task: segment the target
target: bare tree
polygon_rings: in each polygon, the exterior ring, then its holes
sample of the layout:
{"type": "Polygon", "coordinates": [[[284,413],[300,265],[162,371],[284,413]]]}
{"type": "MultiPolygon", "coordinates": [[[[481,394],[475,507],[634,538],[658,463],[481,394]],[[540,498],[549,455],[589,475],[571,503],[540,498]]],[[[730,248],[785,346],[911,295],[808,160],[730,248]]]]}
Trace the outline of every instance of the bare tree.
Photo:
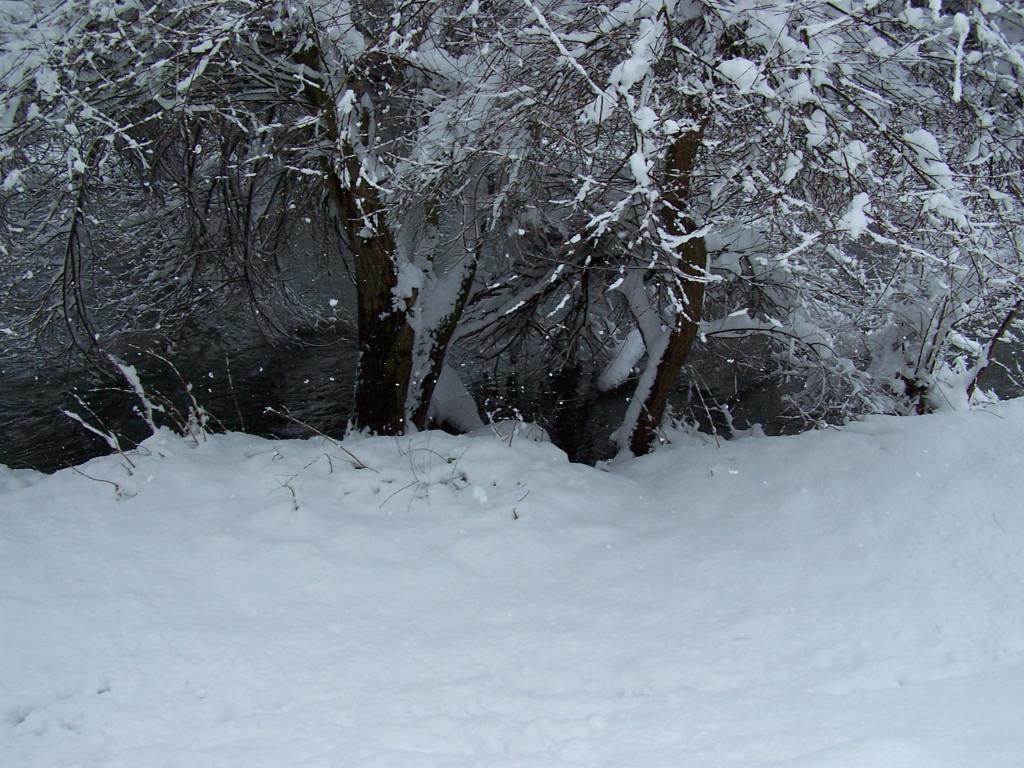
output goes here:
{"type": "Polygon", "coordinates": [[[809,418],[843,418],[869,411],[926,410],[945,400],[965,398],[993,343],[1010,332],[1021,298],[1021,14],[996,2],[945,11],[892,0],[842,6],[820,0],[772,0],[755,8],[729,0],[624,2],[609,7],[573,0],[494,3],[313,0],[285,3],[92,2],[39,2],[35,13],[7,20],[2,70],[3,210],[9,222],[32,230],[4,242],[21,260],[36,252],[55,266],[49,294],[83,346],[97,342],[96,307],[105,304],[103,327],[192,312],[203,293],[242,292],[270,324],[288,299],[286,261],[310,218],[333,261],[352,260],[360,354],[355,424],[383,434],[425,427],[439,413],[438,381],[464,393],[446,360],[453,345],[471,346],[486,357],[541,346],[549,364],[571,368],[584,356],[605,366],[598,385],[608,389],[637,382],[616,440],[620,450],[644,454],[655,442],[681,368],[697,345],[728,337],[743,364],[790,382],[791,407],[809,418]],[[114,271],[104,256],[112,248],[132,255],[114,271]]]}

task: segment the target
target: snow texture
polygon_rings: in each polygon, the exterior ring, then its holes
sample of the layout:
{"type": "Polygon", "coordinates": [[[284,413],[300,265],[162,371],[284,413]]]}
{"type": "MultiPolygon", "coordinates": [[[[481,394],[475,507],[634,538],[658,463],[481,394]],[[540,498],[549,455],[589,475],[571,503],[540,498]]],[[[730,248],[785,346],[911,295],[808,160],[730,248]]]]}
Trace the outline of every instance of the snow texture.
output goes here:
{"type": "Polygon", "coordinates": [[[473,398],[461,380],[457,371],[445,364],[442,369],[434,390],[428,413],[430,419],[463,432],[470,432],[484,427],[473,398]]]}
{"type": "Polygon", "coordinates": [[[611,361],[599,377],[597,385],[600,392],[609,392],[613,391],[625,383],[635,367],[639,363],[646,351],[642,336],[638,329],[633,329],[619,346],[611,361]]]}
{"type": "Polygon", "coordinates": [[[600,469],[570,464],[556,447],[507,432],[467,438],[426,432],[407,438],[350,438],[342,446],[319,440],[273,442],[237,433],[213,437],[196,445],[162,432],[132,456],[133,475],[117,455],[51,475],[0,470],[0,765],[96,768],[367,766],[705,766],[713,768],[1019,768],[1024,750],[1024,520],[1021,516],[1024,401],[989,410],[914,418],[875,417],[841,431],[720,442],[684,433],[652,456],[600,469]]]}
{"type": "Polygon", "coordinates": [[[718,73],[726,80],[730,82],[742,93],[753,91],[770,97],[773,93],[762,77],[758,64],[746,58],[739,57],[721,61],[717,67],[718,73]]]}
{"type": "Polygon", "coordinates": [[[857,239],[867,230],[869,219],[866,210],[870,203],[868,195],[864,193],[858,193],[853,199],[848,210],[841,218],[839,222],[839,228],[849,234],[850,238],[857,239]]]}

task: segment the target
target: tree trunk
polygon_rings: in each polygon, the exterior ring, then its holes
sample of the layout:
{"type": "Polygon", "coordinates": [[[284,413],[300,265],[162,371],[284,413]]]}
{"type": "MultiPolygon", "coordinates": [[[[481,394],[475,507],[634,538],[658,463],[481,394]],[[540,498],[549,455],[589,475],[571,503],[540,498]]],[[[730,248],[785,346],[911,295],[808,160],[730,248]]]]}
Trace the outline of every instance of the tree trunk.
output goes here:
{"type": "MultiPolygon", "coordinates": [[[[355,399],[354,422],[356,427],[377,434],[403,434],[406,428],[406,401],[413,358],[414,332],[408,321],[408,314],[417,299],[416,291],[406,299],[397,299],[395,289],[398,285],[395,245],[376,191],[361,179],[352,187],[344,186],[333,169],[328,169],[328,179],[336,209],[345,227],[349,244],[355,258],[355,273],[358,301],[359,366],[355,399]]],[[[357,161],[349,156],[349,178],[359,178],[357,161]]]]}
{"type": "MultiPolygon", "coordinates": [[[[416,294],[404,299],[395,298],[398,280],[395,243],[386,219],[384,206],[376,190],[361,172],[359,160],[339,131],[333,99],[321,84],[307,77],[304,81],[304,94],[330,142],[341,150],[342,156],[337,164],[325,159],[322,166],[335,210],[345,229],[349,246],[354,254],[358,307],[359,367],[355,399],[354,425],[377,434],[402,434],[406,427],[406,400],[412,364],[414,334],[407,317],[416,301],[416,294]],[[347,183],[342,181],[339,170],[346,176],[347,183]]],[[[320,51],[311,45],[294,55],[296,61],[315,73],[322,73],[320,51]]]]}
{"type": "MultiPolygon", "coordinates": [[[[679,293],[673,324],[658,356],[653,378],[644,392],[637,391],[634,396],[641,399],[639,410],[628,440],[629,449],[635,455],[643,455],[650,451],[663,418],[671,391],[697,336],[704,297],[707,254],[704,237],[697,236],[686,239],[677,250],[678,263],[675,271],[675,288],[679,293]]],[[[683,133],[673,143],[666,158],[664,200],[661,216],[666,230],[675,237],[691,236],[697,230],[694,221],[683,214],[690,192],[692,172],[702,138],[702,130],[683,133]]],[[[648,354],[653,356],[659,351],[648,345],[648,354]]],[[[648,365],[655,365],[652,359],[648,365]]]]}
{"type": "Polygon", "coordinates": [[[1024,299],[1018,299],[1004,318],[987,345],[984,353],[978,362],[976,370],[967,388],[968,401],[973,397],[981,378],[991,366],[994,353],[997,346],[1002,340],[1024,307],[1024,299]]]}

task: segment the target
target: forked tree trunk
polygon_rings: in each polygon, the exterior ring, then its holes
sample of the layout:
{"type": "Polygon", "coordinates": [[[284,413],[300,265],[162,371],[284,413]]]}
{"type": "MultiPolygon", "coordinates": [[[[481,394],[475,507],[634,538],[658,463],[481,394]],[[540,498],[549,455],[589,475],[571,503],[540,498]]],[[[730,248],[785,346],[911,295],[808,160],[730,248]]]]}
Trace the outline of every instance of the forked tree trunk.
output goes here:
{"type": "MultiPolygon", "coordinates": [[[[322,166],[335,211],[343,225],[355,260],[355,275],[358,298],[358,325],[359,357],[354,418],[355,427],[379,434],[402,434],[406,427],[406,399],[412,363],[414,334],[407,317],[416,301],[416,294],[396,301],[398,281],[395,243],[386,219],[383,204],[376,190],[361,173],[358,159],[339,132],[333,99],[325,89],[311,78],[305,78],[304,94],[328,139],[343,151],[342,167],[348,183],[343,183],[337,165],[325,159],[322,166]]],[[[320,52],[314,45],[293,54],[296,61],[315,73],[322,72],[320,52]]]]}
{"type": "MultiPolygon", "coordinates": [[[[678,249],[676,286],[685,305],[682,311],[677,310],[657,360],[650,360],[648,365],[656,365],[654,376],[645,392],[635,393],[642,400],[628,442],[629,449],[635,455],[643,455],[650,451],[665,413],[670,393],[697,336],[704,298],[707,253],[704,237],[697,236],[686,239],[678,249]]],[[[666,159],[663,199],[666,203],[661,212],[665,229],[675,237],[691,236],[696,229],[694,221],[683,214],[690,192],[692,172],[702,139],[702,130],[682,134],[673,142],[666,159]]],[[[648,354],[653,356],[660,351],[649,347],[648,354]]]]}
{"type": "Polygon", "coordinates": [[[354,423],[356,427],[378,434],[402,434],[406,428],[406,399],[412,365],[414,333],[406,315],[416,300],[416,294],[396,302],[395,289],[398,284],[394,242],[375,191],[363,182],[350,189],[345,189],[335,174],[331,173],[329,177],[336,206],[346,227],[349,244],[354,254],[358,302],[359,366],[355,399],[354,423]]]}

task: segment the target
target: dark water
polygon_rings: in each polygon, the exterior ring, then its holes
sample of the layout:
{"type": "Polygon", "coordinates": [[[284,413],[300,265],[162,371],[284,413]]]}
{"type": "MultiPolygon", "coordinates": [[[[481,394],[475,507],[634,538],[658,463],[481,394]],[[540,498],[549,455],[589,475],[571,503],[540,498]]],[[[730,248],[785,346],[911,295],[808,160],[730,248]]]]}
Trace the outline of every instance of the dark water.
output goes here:
{"type": "MultiPolygon", "coordinates": [[[[242,347],[193,349],[176,361],[177,373],[162,361],[142,353],[126,356],[125,361],[135,366],[148,393],[177,415],[157,421],[173,426],[185,418],[194,398],[209,417],[211,429],[241,431],[272,437],[307,437],[319,432],[332,436],[342,436],[352,412],[357,356],[354,341],[334,335],[289,345],[258,343],[242,347]]],[[[130,448],[150,434],[138,413],[139,401],[122,379],[60,364],[34,368],[12,361],[0,362],[0,465],[52,471],[111,452],[107,443],[62,413],[70,410],[98,429],[117,435],[123,447],[130,448]]],[[[627,394],[602,395],[596,391],[594,371],[562,370],[529,376],[499,375],[468,365],[460,371],[476,398],[484,420],[520,419],[541,424],[571,459],[590,463],[613,455],[609,435],[619,424],[627,406],[627,394]]],[[[770,413],[778,412],[778,391],[754,391],[732,407],[736,427],[745,428],[755,421],[764,424],[768,433],[793,431],[792,424],[773,423],[770,413]]],[[[982,388],[993,389],[1002,397],[1020,396],[1021,345],[1005,345],[981,381],[982,388]]],[[[673,397],[673,411],[698,422],[703,430],[728,436],[730,427],[718,418],[713,404],[682,386],[673,397]]]]}
{"type": "MultiPolygon", "coordinates": [[[[335,437],[343,435],[351,415],[356,376],[357,352],[352,340],[334,336],[287,345],[256,344],[245,348],[192,350],[175,361],[176,372],[166,363],[147,354],[124,355],[124,361],[134,366],[149,397],[165,406],[168,416],[157,416],[157,422],[174,427],[186,418],[193,399],[209,417],[210,429],[247,432],[272,437],[306,437],[320,432],[335,437]]],[[[124,448],[130,448],[150,435],[149,429],[139,415],[140,402],[122,378],[79,367],[70,369],[60,365],[31,369],[9,362],[0,373],[0,465],[52,471],[111,452],[107,442],[62,413],[69,410],[100,430],[116,435],[124,448]]],[[[574,460],[591,462],[611,455],[609,436],[626,408],[624,396],[598,397],[592,379],[578,371],[535,376],[491,375],[479,368],[464,367],[461,374],[476,396],[484,420],[519,419],[540,423],[574,460]]]]}
{"type": "MultiPolygon", "coordinates": [[[[277,437],[309,436],[317,430],[334,435],[341,434],[348,419],[354,390],[356,355],[352,343],[335,341],[312,346],[296,344],[279,347],[258,344],[244,349],[224,350],[175,363],[178,373],[165,363],[144,354],[126,356],[125,361],[135,366],[145,389],[154,401],[164,404],[169,415],[156,420],[170,426],[187,418],[193,398],[208,415],[211,427],[277,437]],[[310,426],[306,427],[266,409],[272,408],[310,426]]],[[[140,402],[123,380],[80,367],[64,369],[57,365],[41,369],[24,369],[8,363],[0,373],[0,465],[52,471],[110,452],[107,443],[62,413],[72,411],[93,426],[119,436],[121,444],[129,448],[149,435],[149,430],[136,412],[140,402]]]]}

